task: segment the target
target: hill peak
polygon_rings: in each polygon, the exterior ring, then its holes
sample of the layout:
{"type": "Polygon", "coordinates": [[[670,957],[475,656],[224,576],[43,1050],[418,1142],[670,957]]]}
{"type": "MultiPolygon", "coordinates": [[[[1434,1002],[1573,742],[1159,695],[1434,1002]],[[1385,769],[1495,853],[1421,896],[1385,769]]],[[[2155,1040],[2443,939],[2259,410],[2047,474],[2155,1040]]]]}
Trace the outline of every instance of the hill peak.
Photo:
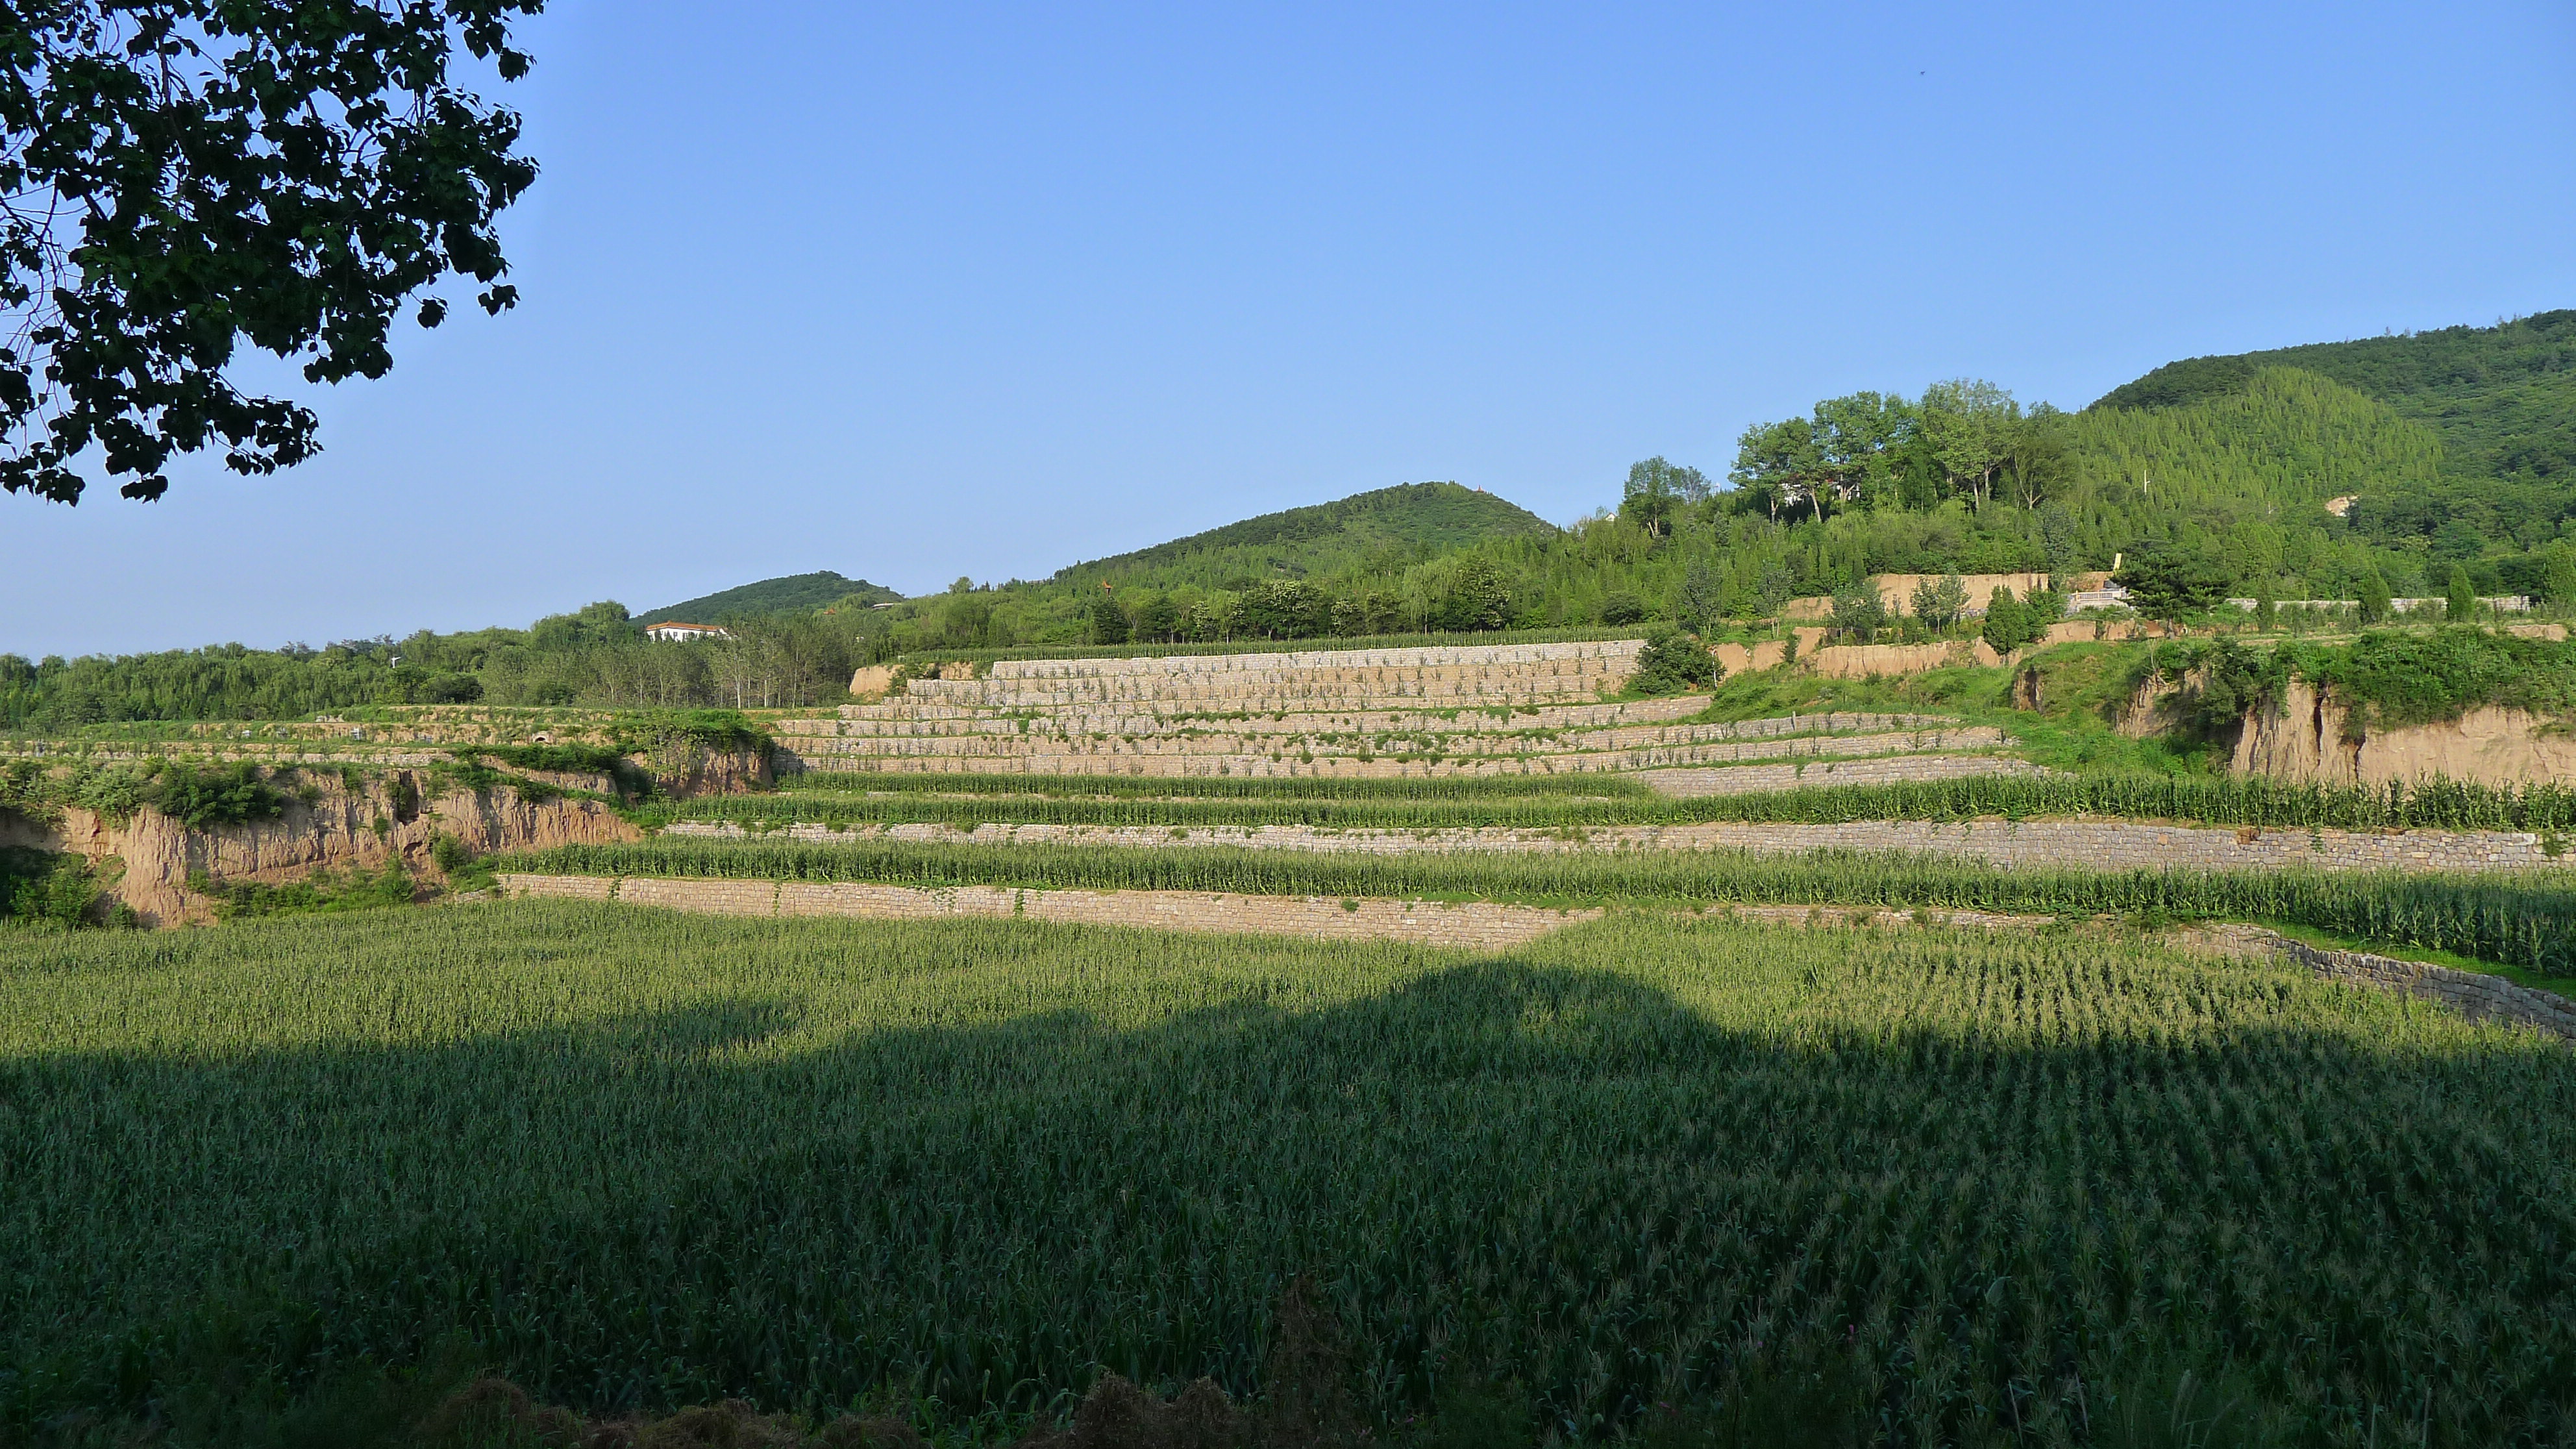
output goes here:
{"type": "Polygon", "coordinates": [[[708,624],[727,616],[763,615],[823,608],[853,594],[870,603],[890,602],[903,597],[894,590],[862,580],[854,580],[829,570],[753,582],[650,611],[639,611],[630,616],[640,623],[675,621],[708,624]]]}
{"type": "Polygon", "coordinates": [[[1056,582],[1153,571],[1175,566],[1233,564],[1248,577],[1268,573],[1304,574],[1315,556],[1392,551],[1445,551],[1495,537],[1559,532],[1553,524],[1497,496],[1451,482],[1408,483],[1359,493],[1335,501],[1265,514],[1132,552],[1072,565],[1053,576],[1056,582]]]}

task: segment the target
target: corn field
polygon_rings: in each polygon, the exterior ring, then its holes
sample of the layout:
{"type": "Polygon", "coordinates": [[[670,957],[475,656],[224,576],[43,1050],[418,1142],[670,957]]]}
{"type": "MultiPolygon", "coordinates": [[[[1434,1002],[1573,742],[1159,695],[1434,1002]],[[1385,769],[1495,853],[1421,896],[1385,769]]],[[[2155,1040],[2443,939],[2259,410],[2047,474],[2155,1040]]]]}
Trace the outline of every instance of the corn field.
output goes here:
{"type": "Polygon", "coordinates": [[[1630,778],[1599,775],[1357,780],[1224,778],[1165,779],[820,773],[788,777],[782,795],[687,801],[684,818],[799,821],[961,820],[993,806],[933,797],[1009,796],[1014,819],[1045,823],[1150,824],[1219,823],[1208,802],[1242,801],[1245,808],[1222,823],[1413,826],[1487,825],[1544,827],[1737,821],[1811,823],[2093,816],[2277,828],[2489,830],[2550,833],[2576,830],[2576,789],[2550,782],[2496,788],[2438,779],[2410,786],[2345,787],[2277,782],[2262,777],[2134,775],[1989,776],[1936,781],[1833,785],[1686,799],[1660,797],[1630,778]]]}
{"type": "Polygon", "coordinates": [[[1351,1342],[1353,1375],[1389,1443],[1452,1382],[1516,1382],[1563,1437],[1615,1437],[1662,1404],[1711,1400],[1762,1374],[1818,1376],[1865,1440],[1891,1445],[2120,1443],[2119,1423],[2160,1416],[2181,1372],[2261,1405],[2268,1442],[2317,1445],[2561,1443],[2576,1427],[2576,1056],[2391,996],[2332,987],[2271,964],[2190,959],[2131,938],[1767,927],[1656,912],[1616,913],[1500,960],[1410,948],[1201,938],[999,921],[883,925],[690,917],[551,901],[181,932],[27,938],[0,976],[0,1439],[75,1407],[139,1418],[190,1386],[288,1384],[349,1362],[413,1363],[455,1331],[546,1401],[605,1408],[746,1398],[767,1409],[898,1403],[957,1443],[1066,1402],[1106,1369],[1165,1386],[1204,1374],[1249,1391],[1282,1283],[1312,1272],[1351,1342]]]}
{"type": "Polygon", "coordinates": [[[1212,848],[1130,849],[1036,845],[997,848],[866,839],[834,844],[660,837],[636,843],[576,844],[496,861],[497,869],[552,874],[862,881],[922,886],[966,885],[1199,891],[1243,894],[1506,899],[1545,902],[1617,900],[1931,907],[2073,916],[2146,914],[2179,919],[2223,918],[2300,925],[2374,942],[2452,952],[2554,975],[2576,974],[2576,886],[2555,874],[2266,871],[2047,871],[1918,854],[1845,852],[1769,855],[1725,850],[1606,852],[1529,857],[1451,853],[1367,855],[1212,848]]]}

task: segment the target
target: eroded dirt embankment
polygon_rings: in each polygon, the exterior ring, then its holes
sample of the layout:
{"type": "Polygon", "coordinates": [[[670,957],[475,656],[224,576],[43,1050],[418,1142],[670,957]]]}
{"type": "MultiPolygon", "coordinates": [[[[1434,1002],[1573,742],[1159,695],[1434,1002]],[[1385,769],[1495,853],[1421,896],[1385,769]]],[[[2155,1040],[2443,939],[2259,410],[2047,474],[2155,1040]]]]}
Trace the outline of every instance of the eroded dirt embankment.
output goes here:
{"type": "Polygon", "coordinates": [[[2576,782],[2576,730],[2518,709],[2489,706],[2468,711],[2456,719],[2394,729],[2371,729],[2346,700],[2305,680],[2292,679],[2275,702],[2248,715],[2232,761],[2234,770],[2293,781],[2345,785],[2412,783],[2435,776],[2488,785],[2521,785],[2541,781],[2576,782]]]}
{"type": "Polygon", "coordinates": [[[89,861],[111,895],[152,926],[211,920],[211,902],[188,885],[200,873],[222,882],[286,883],[325,869],[379,870],[396,857],[416,873],[434,873],[431,846],[444,835],[476,853],[639,838],[640,832],[599,801],[562,798],[531,801],[509,786],[422,793],[431,784],[425,773],[396,771],[351,788],[334,779],[315,780],[285,799],[281,813],[270,819],[198,829],[185,826],[147,805],[120,821],[77,806],[64,808],[55,823],[20,826],[38,848],[77,853],[89,861]]]}

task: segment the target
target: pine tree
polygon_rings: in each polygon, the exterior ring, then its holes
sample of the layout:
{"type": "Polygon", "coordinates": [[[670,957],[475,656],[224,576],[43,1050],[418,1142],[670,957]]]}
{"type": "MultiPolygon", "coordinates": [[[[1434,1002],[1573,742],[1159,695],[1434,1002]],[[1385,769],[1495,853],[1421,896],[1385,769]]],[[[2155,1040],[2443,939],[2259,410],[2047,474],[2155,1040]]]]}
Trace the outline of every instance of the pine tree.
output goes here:
{"type": "Polygon", "coordinates": [[[2019,647],[2027,638],[2026,610],[2007,587],[1998,586],[1988,602],[1981,636],[1989,647],[1999,654],[2006,654],[2019,647]]]}
{"type": "Polygon", "coordinates": [[[2384,578],[2375,566],[2365,570],[2359,582],[2359,608],[2360,622],[2366,626],[2382,623],[2388,617],[2391,607],[2391,592],[2384,578]]]}

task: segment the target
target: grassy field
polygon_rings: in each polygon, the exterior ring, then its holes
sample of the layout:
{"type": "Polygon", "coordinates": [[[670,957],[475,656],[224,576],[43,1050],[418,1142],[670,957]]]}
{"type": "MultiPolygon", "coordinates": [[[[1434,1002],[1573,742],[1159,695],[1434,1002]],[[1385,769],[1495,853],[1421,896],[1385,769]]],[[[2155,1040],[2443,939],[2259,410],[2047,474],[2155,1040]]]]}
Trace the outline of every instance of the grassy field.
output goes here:
{"type": "Polygon", "coordinates": [[[1732,1405],[1882,1443],[2545,1444],[2576,1432],[2576,1055],[2399,999],[2100,934],[1793,929],[1635,910],[1501,957],[987,922],[893,926],[693,918],[627,908],[515,903],[248,923],[182,934],[8,936],[0,976],[0,1439],[183,1444],[369,1442],[354,1384],[474,1358],[585,1411],[745,1397],[766,1409],[898,1408],[954,1442],[999,1436],[1114,1370],[1166,1388],[1202,1373],[1251,1392],[1284,1282],[1310,1272],[1350,1346],[1352,1382],[1381,1443],[1460,1421],[1459,1390],[1502,1383],[1517,1438],[1624,1436],[1732,1405]],[[2174,1429],[2235,1404],[2219,1436],[2174,1429]]]}

